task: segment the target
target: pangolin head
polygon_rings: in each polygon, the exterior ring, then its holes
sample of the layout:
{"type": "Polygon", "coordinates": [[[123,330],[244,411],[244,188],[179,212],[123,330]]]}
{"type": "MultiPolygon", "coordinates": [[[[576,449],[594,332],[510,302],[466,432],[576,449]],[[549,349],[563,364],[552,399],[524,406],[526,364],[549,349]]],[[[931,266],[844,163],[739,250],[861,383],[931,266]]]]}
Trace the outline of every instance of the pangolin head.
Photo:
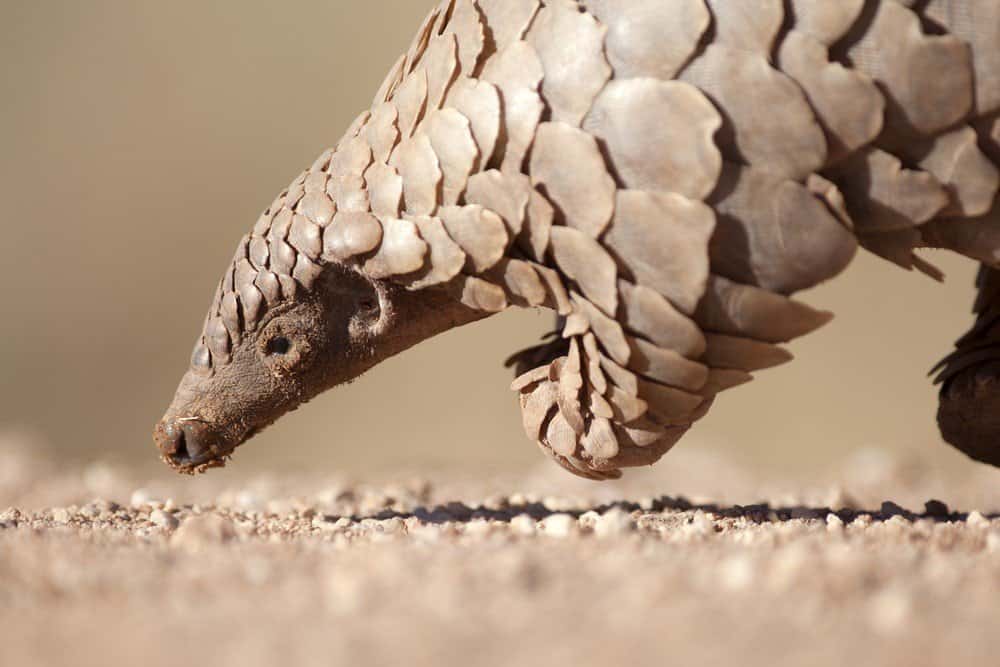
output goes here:
{"type": "MultiPolygon", "coordinates": [[[[164,461],[179,472],[192,473],[223,465],[237,447],[276,419],[333,386],[349,382],[381,361],[437,333],[481,317],[441,290],[410,290],[381,271],[383,226],[369,213],[351,208],[338,211],[337,201],[343,196],[345,178],[336,183],[327,172],[338,154],[328,151],[267,209],[250,234],[244,238],[220,282],[186,372],[165,415],[155,427],[153,437],[164,461]]],[[[419,245],[412,253],[422,263],[427,247],[414,236],[419,245]]],[[[351,194],[350,203],[359,199],[359,193],[351,194]]]]}

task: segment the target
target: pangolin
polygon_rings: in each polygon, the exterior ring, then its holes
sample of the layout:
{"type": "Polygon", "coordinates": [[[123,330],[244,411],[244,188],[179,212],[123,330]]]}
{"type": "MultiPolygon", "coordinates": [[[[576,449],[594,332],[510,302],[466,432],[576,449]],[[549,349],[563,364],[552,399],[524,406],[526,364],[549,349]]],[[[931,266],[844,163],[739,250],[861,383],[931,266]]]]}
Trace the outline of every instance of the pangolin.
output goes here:
{"type": "Polygon", "coordinates": [[[718,393],[750,381],[753,373],[791,360],[782,344],[825,325],[833,316],[792,299],[793,294],[832,278],[848,267],[859,246],[905,268],[940,279],[940,272],[916,252],[923,248],[946,248],[983,263],[975,326],[943,364],[940,421],[945,438],[974,457],[1000,466],[1000,299],[1000,142],[1000,2],[989,0],[445,0],[434,7],[365,110],[340,139],[278,195],[243,239],[220,282],[176,397],[153,435],[167,464],[185,473],[222,465],[238,445],[291,409],[429,337],[512,307],[544,307],[557,313],[557,331],[546,343],[512,356],[524,430],[545,454],[571,473],[594,480],[618,477],[622,468],[654,464],[710,409],[718,393]]]}

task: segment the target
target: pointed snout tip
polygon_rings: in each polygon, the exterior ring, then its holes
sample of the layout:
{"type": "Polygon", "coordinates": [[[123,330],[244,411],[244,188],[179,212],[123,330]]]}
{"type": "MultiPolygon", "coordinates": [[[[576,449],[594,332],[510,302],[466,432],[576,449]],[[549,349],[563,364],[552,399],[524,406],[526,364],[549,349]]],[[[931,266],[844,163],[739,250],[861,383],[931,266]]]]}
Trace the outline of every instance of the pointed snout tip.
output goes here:
{"type": "Polygon", "coordinates": [[[211,467],[223,467],[232,449],[221,446],[221,439],[214,432],[211,425],[195,417],[178,417],[166,416],[156,424],[153,433],[153,439],[165,463],[179,473],[188,474],[203,472],[211,467]]]}

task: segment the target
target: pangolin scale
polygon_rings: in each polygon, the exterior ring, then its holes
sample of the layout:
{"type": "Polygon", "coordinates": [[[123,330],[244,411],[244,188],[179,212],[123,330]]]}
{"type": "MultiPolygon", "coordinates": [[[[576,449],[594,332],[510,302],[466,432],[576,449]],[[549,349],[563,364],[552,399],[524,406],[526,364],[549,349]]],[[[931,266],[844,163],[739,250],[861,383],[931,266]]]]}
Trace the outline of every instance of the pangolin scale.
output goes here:
{"type": "Polygon", "coordinates": [[[984,263],[977,325],[943,364],[941,422],[946,437],[978,459],[1000,464],[1000,418],[989,420],[993,366],[1000,366],[1000,281],[990,266],[1000,266],[1000,4],[993,0],[446,0],[435,6],[366,109],[342,136],[272,202],[243,241],[220,282],[181,388],[154,434],[166,461],[185,473],[219,465],[247,438],[292,408],[435,333],[514,307],[546,307],[559,315],[554,339],[512,357],[525,431],[544,453],[573,474],[602,480],[659,460],[708,409],[719,393],[750,381],[753,373],[791,360],[782,344],[826,324],[832,316],[792,299],[793,294],[839,275],[861,247],[903,267],[942,277],[917,250],[944,247],[984,263]]]}

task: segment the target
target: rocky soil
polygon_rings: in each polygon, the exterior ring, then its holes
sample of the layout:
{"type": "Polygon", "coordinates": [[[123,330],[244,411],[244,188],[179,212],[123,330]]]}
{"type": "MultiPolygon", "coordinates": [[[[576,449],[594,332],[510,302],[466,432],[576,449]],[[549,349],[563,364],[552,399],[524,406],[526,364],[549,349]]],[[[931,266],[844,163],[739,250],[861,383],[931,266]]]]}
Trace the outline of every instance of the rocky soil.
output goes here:
{"type": "Polygon", "coordinates": [[[975,467],[960,480],[942,478],[931,470],[867,453],[825,480],[765,482],[713,457],[688,450],[612,486],[578,482],[549,466],[521,475],[504,474],[428,479],[403,475],[363,483],[331,476],[248,476],[237,468],[198,479],[174,478],[158,471],[142,474],[108,465],[56,466],[36,452],[0,446],[0,642],[4,665],[360,665],[558,665],[845,665],[995,665],[1000,651],[1000,473],[975,467]]]}

